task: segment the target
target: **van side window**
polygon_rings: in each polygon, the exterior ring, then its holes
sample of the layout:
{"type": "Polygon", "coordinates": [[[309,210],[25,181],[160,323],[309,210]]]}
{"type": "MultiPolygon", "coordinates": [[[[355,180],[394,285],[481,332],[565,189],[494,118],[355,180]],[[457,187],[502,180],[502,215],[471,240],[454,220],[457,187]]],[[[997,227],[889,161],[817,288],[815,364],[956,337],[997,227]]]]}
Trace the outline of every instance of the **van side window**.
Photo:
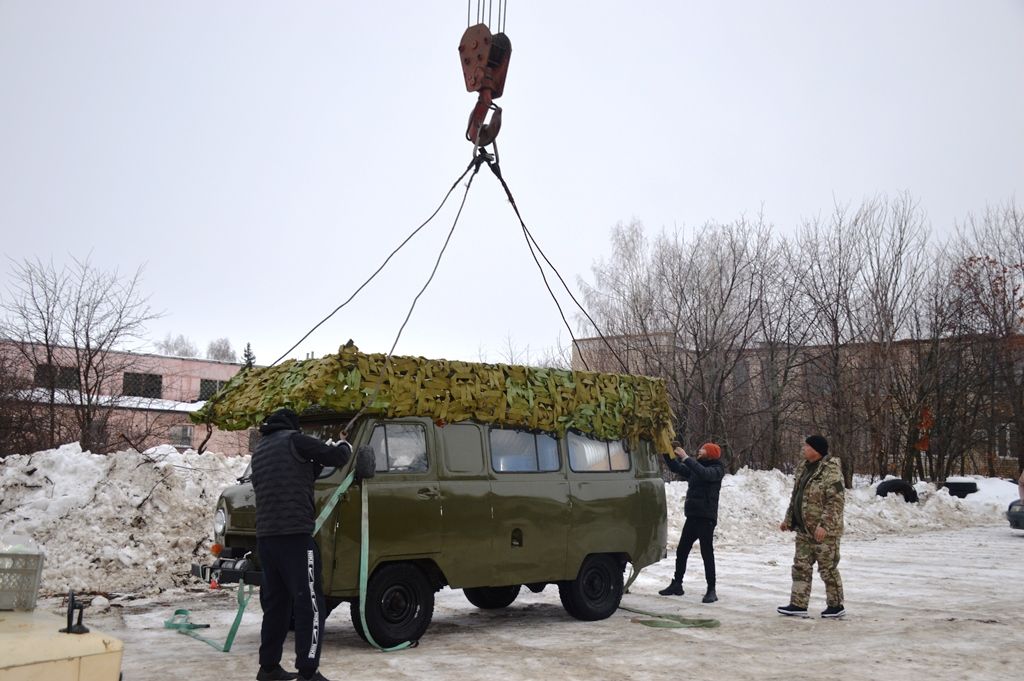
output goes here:
{"type": "Polygon", "coordinates": [[[411,424],[389,423],[376,425],[372,433],[370,443],[375,452],[377,473],[400,472],[422,472],[428,469],[425,429],[419,424],[411,424]]]}
{"type": "Polygon", "coordinates": [[[541,472],[556,471],[560,469],[557,439],[545,433],[535,433],[511,429],[491,428],[489,433],[492,469],[496,472],[541,472]]]}
{"type": "Polygon", "coordinates": [[[656,475],[660,474],[659,459],[654,455],[655,449],[653,442],[647,439],[639,439],[638,445],[638,449],[634,452],[634,456],[638,472],[645,475],[656,475]]]}
{"type": "Polygon", "coordinates": [[[445,465],[448,471],[453,473],[482,474],[484,470],[480,427],[474,424],[446,424],[440,430],[445,442],[445,465]]]}
{"type": "Polygon", "coordinates": [[[569,452],[569,460],[571,469],[578,472],[625,471],[630,469],[630,459],[629,454],[625,449],[622,441],[607,442],[594,439],[572,432],[568,432],[567,437],[569,452]]]}

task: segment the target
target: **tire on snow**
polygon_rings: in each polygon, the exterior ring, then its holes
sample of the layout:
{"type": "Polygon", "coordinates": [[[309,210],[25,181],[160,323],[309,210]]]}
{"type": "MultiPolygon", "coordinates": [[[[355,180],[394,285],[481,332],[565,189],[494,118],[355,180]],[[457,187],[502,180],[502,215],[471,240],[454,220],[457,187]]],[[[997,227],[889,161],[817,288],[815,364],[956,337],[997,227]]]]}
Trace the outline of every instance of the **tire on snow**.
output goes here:
{"type": "MultiPolygon", "coordinates": [[[[431,622],[434,606],[434,590],[427,577],[421,569],[412,563],[391,563],[379,567],[369,579],[366,590],[366,620],[370,635],[378,645],[384,648],[395,646],[407,641],[414,642],[421,638],[431,622]]],[[[360,637],[367,640],[360,616],[359,602],[356,598],[351,605],[351,614],[354,627],[360,637]]]]}
{"type": "Polygon", "coordinates": [[[919,501],[917,492],[909,482],[901,479],[890,479],[879,483],[876,489],[876,495],[884,497],[890,494],[897,494],[903,497],[904,501],[909,502],[915,502],[919,501]]]}
{"type": "Polygon", "coordinates": [[[950,495],[960,498],[965,498],[969,495],[978,491],[977,483],[973,481],[946,481],[941,486],[946,488],[950,495]]]}
{"type": "Polygon", "coordinates": [[[608,618],[618,609],[623,593],[623,563],[611,555],[605,554],[596,554],[585,557],[576,579],[558,583],[560,599],[564,608],[571,616],[584,621],[594,621],[608,618]]]}

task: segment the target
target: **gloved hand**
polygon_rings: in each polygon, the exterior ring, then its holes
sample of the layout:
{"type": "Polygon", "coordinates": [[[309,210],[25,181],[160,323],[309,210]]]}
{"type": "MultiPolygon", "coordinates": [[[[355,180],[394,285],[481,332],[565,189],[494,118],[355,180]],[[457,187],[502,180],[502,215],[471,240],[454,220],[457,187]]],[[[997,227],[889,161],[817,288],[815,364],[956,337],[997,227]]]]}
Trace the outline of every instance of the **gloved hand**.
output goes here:
{"type": "Polygon", "coordinates": [[[361,480],[375,477],[375,454],[371,445],[361,445],[355,453],[356,458],[355,467],[355,480],[361,480]]]}

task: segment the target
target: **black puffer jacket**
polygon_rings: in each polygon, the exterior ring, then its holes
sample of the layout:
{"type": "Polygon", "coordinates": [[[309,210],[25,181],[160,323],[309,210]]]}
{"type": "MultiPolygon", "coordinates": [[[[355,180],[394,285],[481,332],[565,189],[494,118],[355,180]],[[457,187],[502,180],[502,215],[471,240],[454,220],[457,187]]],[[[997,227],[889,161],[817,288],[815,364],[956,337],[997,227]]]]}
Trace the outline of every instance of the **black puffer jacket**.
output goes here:
{"type": "Polygon", "coordinates": [[[725,469],[719,459],[697,459],[689,456],[679,460],[664,456],[668,468],[687,481],[688,485],[684,508],[684,513],[687,518],[705,518],[717,522],[720,491],[725,469]]]}
{"type": "Polygon", "coordinates": [[[278,412],[269,417],[259,429],[262,436],[256,445],[251,461],[252,479],[256,501],[256,532],[258,537],[297,534],[312,534],[315,522],[315,513],[313,487],[316,477],[324,466],[344,466],[353,453],[348,442],[333,446],[327,445],[315,438],[298,432],[299,425],[297,418],[278,412]]]}

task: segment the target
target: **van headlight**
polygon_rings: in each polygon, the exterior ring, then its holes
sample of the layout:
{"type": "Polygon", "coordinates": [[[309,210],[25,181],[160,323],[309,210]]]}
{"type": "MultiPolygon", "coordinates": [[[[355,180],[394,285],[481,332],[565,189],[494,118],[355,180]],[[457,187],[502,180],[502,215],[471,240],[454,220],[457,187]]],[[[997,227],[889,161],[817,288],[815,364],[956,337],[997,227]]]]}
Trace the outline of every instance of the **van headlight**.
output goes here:
{"type": "Polygon", "coordinates": [[[216,510],[214,518],[214,528],[215,536],[222,536],[226,528],[228,517],[226,509],[222,507],[216,510]]]}

